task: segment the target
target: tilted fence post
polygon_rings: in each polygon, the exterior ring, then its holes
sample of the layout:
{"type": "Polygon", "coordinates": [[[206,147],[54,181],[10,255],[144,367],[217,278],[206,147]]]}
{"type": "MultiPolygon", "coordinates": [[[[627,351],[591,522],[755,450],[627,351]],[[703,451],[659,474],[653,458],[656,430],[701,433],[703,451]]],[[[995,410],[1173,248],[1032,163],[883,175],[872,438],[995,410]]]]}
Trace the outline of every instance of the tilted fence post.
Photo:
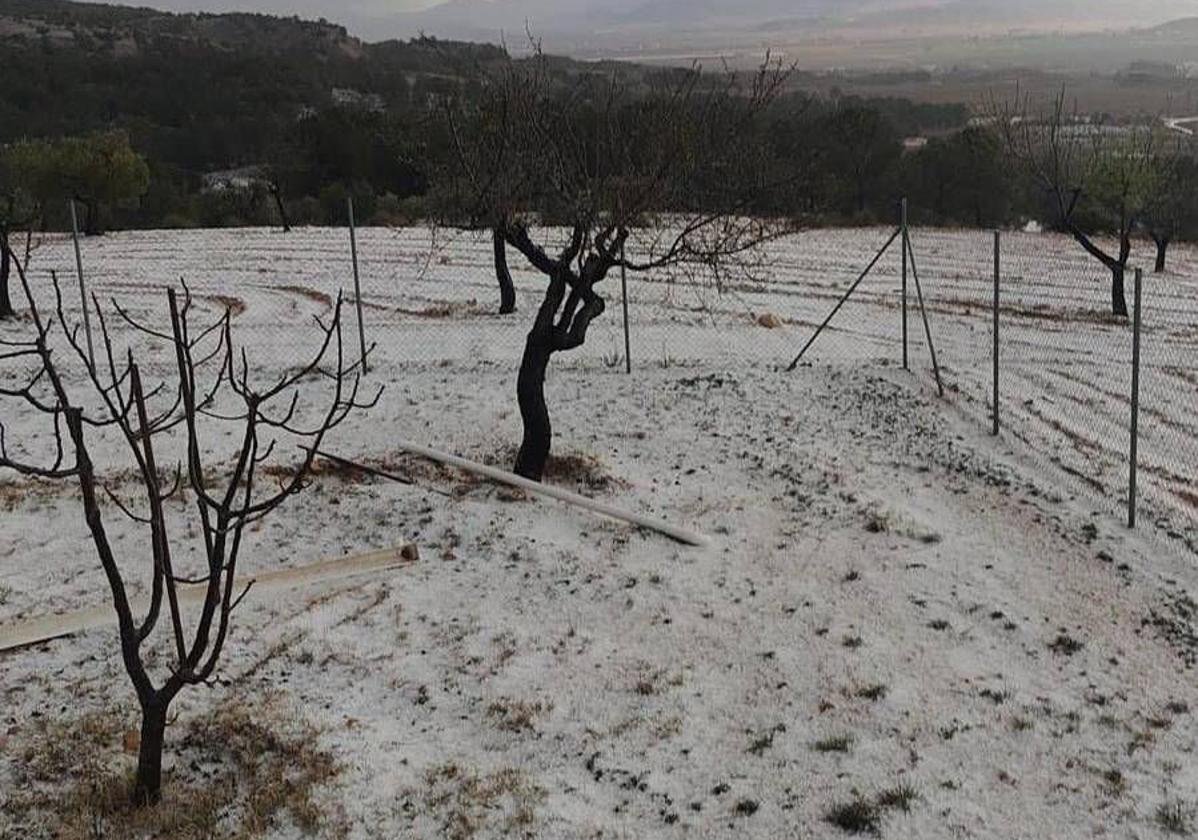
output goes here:
{"type": "Polygon", "coordinates": [[[802,349],[787,368],[787,372],[793,372],[797,367],[808,350],[859,286],[865,279],[903,232],[901,227],[896,229],[864,270],[839,300],[836,305],[805,344],[802,349]]]}
{"type": "Polygon", "coordinates": [[[926,338],[929,349],[939,396],[944,397],[944,389],[933,338],[931,332],[914,253],[909,237],[907,243],[908,256],[910,260],[911,271],[917,295],[917,300],[923,323],[926,338]]]}
{"type": "Polygon", "coordinates": [[[1138,437],[1140,382],[1141,309],[1142,270],[1138,268],[1135,272],[1134,289],[1132,375],[1131,410],[1131,433],[1129,459],[1130,463],[1129,482],[1128,527],[1134,529],[1136,526],[1137,506],[1138,437]]]}
{"type": "Polygon", "coordinates": [[[992,398],[992,435],[997,436],[1000,432],[999,395],[1000,359],[1000,339],[999,335],[1000,323],[1000,290],[1001,268],[1001,232],[997,230],[994,233],[994,265],[993,288],[993,320],[992,331],[993,335],[992,356],[993,369],[992,374],[993,393],[992,398]]]}
{"type": "Polygon", "coordinates": [[[354,282],[355,298],[360,340],[360,356],[363,374],[368,373],[366,344],[364,334],[363,306],[360,286],[359,267],[356,240],[356,230],[353,200],[352,196],[347,198],[347,204],[354,282]]]}
{"type": "Polygon", "coordinates": [[[92,372],[96,370],[93,339],[90,321],[90,310],[87,299],[81,253],[76,206],[74,199],[68,201],[69,205],[79,288],[81,300],[82,314],[88,348],[89,365],[92,372]]]}
{"type": "Polygon", "coordinates": [[[902,198],[901,205],[902,253],[902,302],[901,307],[902,329],[903,359],[903,370],[909,370],[908,327],[908,296],[907,291],[908,269],[908,199],[902,198]]]}

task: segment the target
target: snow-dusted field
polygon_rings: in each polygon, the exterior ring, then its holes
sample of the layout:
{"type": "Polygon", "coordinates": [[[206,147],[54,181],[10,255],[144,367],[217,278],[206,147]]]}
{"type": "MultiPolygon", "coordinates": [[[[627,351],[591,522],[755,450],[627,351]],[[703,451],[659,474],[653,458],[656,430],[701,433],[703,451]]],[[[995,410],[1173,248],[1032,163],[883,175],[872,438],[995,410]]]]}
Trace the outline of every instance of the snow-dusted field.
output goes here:
{"type": "MultiPolygon", "coordinates": [[[[1131,332],[1101,315],[1108,295],[1100,274],[1057,237],[1008,235],[1002,438],[988,438],[990,237],[918,230],[913,239],[948,395],[937,398],[916,310],[911,310],[913,373],[901,371],[897,249],[792,375],[780,371],[890,232],[869,229],[813,232],[776,248],[760,278],[717,292],[665,276],[629,279],[635,376],[623,374],[619,306],[613,306],[581,353],[556,360],[548,387],[558,450],[586,466],[556,480],[633,510],[671,518],[712,536],[701,550],[407,460],[393,446],[402,437],[484,460],[507,460],[520,429],[513,396],[516,361],[540,280],[517,271],[522,313],[496,317],[488,243],[413,230],[360,232],[367,340],[377,344],[370,381],[387,387],[379,407],[342,427],[329,449],[416,475],[416,489],[329,473],[255,533],[243,556],[247,569],[276,569],[413,541],[421,559],[400,572],[245,602],[217,686],[182,694],[168,735],[169,789],[203,781],[193,731],[219,707],[272,705],[281,720],[304,723],[339,770],[313,794],[319,834],[356,837],[838,837],[843,831],[825,820],[835,806],[907,790],[909,807],[881,806],[877,823],[884,837],[1159,837],[1173,809],[1184,822],[1198,798],[1195,572],[1183,538],[1194,530],[1198,252],[1178,248],[1173,273],[1146,286],[1143,434],[1145,527],[1131,534],[1118,519],[1125,469],[1131,332]],[[779,330],[756,324],[766,312],[784,320],[779,330]]],[[[265,373],[300,362],[310,344],[310,321],[351,278],[344,231],[123,233],[83,244],[92,289],[152,318],[164,303],[155,288],[183,276],[211,312],[234,305],[236,334],[265,373]]],[[[0,837],[55,836],[55,825],[20,796],[58,722],[117,718],[85,747],[117,769],[129,765],[120,738],[132,698],[108,631],[0,655],[0,837]]],[[[0,477],[0,624],[105,601],[106,591],[72,488],[0,477]]],[[[74,270],[69,242],[51,240],[34,253],[34,281],[74,270]]],[[[40,419],[0,402],[11,440],[32,437],[40,419]]],[[[293,838],[309,824],[292,814],[256,834],[293,838]]],[[[122,524],[117,546],[141,559],[144,536],[122,524]]],[[[138,345],[154,375],[170,370],[159,348],[138,345]]],[[[117,474],[119,449],[101,442],[102,469],[117,474]]]]}

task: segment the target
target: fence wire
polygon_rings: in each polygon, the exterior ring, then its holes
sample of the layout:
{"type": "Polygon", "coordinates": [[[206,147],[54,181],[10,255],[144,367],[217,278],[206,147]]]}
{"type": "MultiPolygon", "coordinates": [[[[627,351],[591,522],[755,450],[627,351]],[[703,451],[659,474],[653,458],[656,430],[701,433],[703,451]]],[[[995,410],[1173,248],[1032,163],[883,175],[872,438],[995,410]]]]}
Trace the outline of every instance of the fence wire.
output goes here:
{"type": "Polygon", "coordinates": [[[1198,264],[1188,252],[1164,274],[1145,274],[1142,289],[1139,465],[1142,511],[1161,529],[1198,553],[1198,264]]]}
{"type": "MultiPolygon", "coordinates": [[[[1123,515],[1127,505],[1132,332],[1129,320],[1111,315],[1110,274],[1066,236],[1004,232],[1001,246],[999,407],[1004,437],[1060,471],[1079,498],[1105,513],[1123,515]]],[[[303,364],[312,353],[313,318],[327,318],[338,294],[345,293],[346,354],[357,354],[357,320],[348,229],[301,229],[289,234],[259,229],[137,232],[85,239],[82,254],[89,291],[104,301],[114,296],[139,317],[156,324],[165,316],[163,285],[185,279],[202,309],[234,312],[235,337],[264,376],[303,364]]],[[[633,367],[729,367],[751,364],[785,367],[886,243],[893,228],[815,229],[770,246],[762,263],[745,275],[715,279],[678,270],[627,275],[633,367]]],[[[358,230],[363,316],[366,341],[382,374],[407,366],[488,363],[516,367],[546,280],[513,252],[508,257],[517,291],[518,312],[501,316],[490,236],[426,228],[358,230]]],[[[1169,273],[1144,276],[1139,478],[1144,517],[1198,550],[1198,251],[1176,247],[1169,273]]],[[[988,430],[991,421],[994,239],[990,232],[912,229],[910,237],[948,396],[988,430]]],[[[804,364],[902,364],[902,250],[895,240],[804,357],[804,364]]],[[[619,274],[604,281],[608,312],[593,324],[585,345],[558,363],[624,368],[619,274]]],[[[65,286],[68,309],[78,314],[74,256],[69,237],[46,237],[32,255],[31,281],[43,293],[54,269],[65,286]]],[[[910,369],[931,382],[931,362],[913,285],[909,282],[910,369]]],[[[145,340],[109,318],[119,348],[145,340]]],[[[1129,270],[1126,290],[1129,307],[1134,293],[1129,270]]]]}

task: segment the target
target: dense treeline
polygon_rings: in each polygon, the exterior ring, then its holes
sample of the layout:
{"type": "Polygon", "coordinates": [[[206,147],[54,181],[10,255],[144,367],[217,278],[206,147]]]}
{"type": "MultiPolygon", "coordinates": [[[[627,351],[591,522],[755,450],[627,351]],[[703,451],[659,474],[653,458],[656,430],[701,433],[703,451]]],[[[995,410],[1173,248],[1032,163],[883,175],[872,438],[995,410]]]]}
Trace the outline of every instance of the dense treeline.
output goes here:
{"type": "MultiPolygon", "coordinates": [[[[66,226],[65,199],[74,197],[86,207],[86,228],[320,224],[343,222],[347,195],[354,197],[359,217],[366,222],[397,223],[425,218],[435,197],[432,176],[451,139],[435,129],[446,102],[478,101],[484,76],[504,63],[500,47],[418,39],[408,42],[362,43],[335,25],[256,15],[185,15],[48,0],[0,0],[0,115],[0,143],[9,162],[0,161],[1,223],[10,229],[32,215],[49,228],[66,226]],[[101,160],[119,136],[146,170],[105,177],[126,182],[121,190],[81,186],[80,160],[101,160]]],[[[1033,180],[1005,163],[1003,146],[993,131],[970,124],[971,110],[961,105],[928,105],[902,100],[830,95],[816,98],[793,89],[773,102],[756,144],[787,176],[784,184],[762,185],[757,210],[802,216],[815,223],[862,223],[893,220],[900,195],[910,198],[914,221],[979,227],[1050,218],[1033,180]]],[[[569,97],[587,77],[616,78],[633,94],[671,85],[684,71],[545,58],[555,84],[569,97]]],[[[1173,239],[1188,236],[1189,214],[1178,212],[1166,231],[1173,239]]]]}
{"type": "MultiPolygon", "coordinates": [[[[121,130],[149,168],[148,188],[139,196],[93,212],[111,226],[174,226],[337,222],[344,213],[344,197],[352,194],[365,220],[400,221],[422,215],[430,159],[445,139],[428,136],[429,116],[447,99],[477,95],[480,75],[504,59],[500,48],[428,40],[364,44],[332,24],[254,15],[179,15],[51,0],[0,0],[0,15],[24,24],[0,30],[0,145],[32,138],[58,139],[121,130]]],[[[787,196],[773,196],[774,210],[860,219],[887,214],[901,185],[902,136],[959,128],[969,116],[964,107],[918,105],[902,100],[860,100],[838,97],[816,102],[795,94],[777,103],[775,126],[761,142],[775,154],[800,156],[811,164],[810,178],[787,196]]],[[[674,71],[553,58],[548,67],[564,89],[584,75],[619,75],[634,89],[669,83],[674,71]]],[[[66,223],[62,200],[43,189],[45,224],[59,228],[66,223]]]]}

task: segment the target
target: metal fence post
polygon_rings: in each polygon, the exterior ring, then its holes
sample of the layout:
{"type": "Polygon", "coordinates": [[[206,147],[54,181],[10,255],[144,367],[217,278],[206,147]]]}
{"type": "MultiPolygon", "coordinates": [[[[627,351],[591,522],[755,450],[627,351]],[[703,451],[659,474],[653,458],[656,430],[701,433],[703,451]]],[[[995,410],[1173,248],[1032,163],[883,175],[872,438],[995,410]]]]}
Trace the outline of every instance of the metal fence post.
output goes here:
{"type": "Polygon", "coordinates": [[[945,394],[933,338],[931,332],[914,253],[909,238],[907,242],[908,256],[910,260],[912,278],[914,282],[917,295],[917,300],[921,315],[936,380],[939,396],[943,398],[945,394]]]}
{"type": "Polygon", "coordinates": [[[994,265],[993,288],[993,345],[992,352],[993,370],[992,374],[993,396],[992,410],[993,416],[992,435],[997,436],[1000,432],[999,393],[1000,359],[1000,340],[999,336],[1000,322],[1000,289],[1001,267],[1001,231],[994,230],[994,265]]]}
{"type": "Polygon", "coordinates": [[[93,339],[90,321],[90,309],[88,305],[81,255],[76,207],[74,199],[69,199],[69,204],[78,279],[81,301],[83,319],[88,348],[89,365],[92,372],[96,371],[93,339]]]}
{"type": "Polygon", "coordinates": [[[908,327],[908,297],[907,290],[908,268],[908,200],[904,197],[901,202],[902,256],[902,302],[901,307],[902,329],[903,359],[903,370],[909,370],[908,327]]]}
{"type": "Polygon", "coordinates": [[[1134,529],[1136,525],[1137,503],[1138,439],[1140,375],[1141,307],[1142,269],[1136,269],[1135,274],[1134,289],[1133,340],[1132,374],[1130,459],[1129,489],[1128,527],[1134,529]]]}
{"type": "Polygon", "coordinates": [[[353,200],[351,195],[347,200],[348,217],[350,233],[351,253],[353,268],[355,298],[359,332],[362,373],[368,373],[366,346],[364,332],[363,310],[360,286],[359,269],[356,241],[356,230],[353,200]]]}
{"type": "Polygon", "coordinates": [[[632,374],[632,369],[630,351],[630,337],[629,308],[627,284],[627,269],[625,263],[625,255],[624,244],[621,243],[620,257],[621,261],[621,280],[622,292],[623,324],[625,347],[626,374],[632,374]]]}

